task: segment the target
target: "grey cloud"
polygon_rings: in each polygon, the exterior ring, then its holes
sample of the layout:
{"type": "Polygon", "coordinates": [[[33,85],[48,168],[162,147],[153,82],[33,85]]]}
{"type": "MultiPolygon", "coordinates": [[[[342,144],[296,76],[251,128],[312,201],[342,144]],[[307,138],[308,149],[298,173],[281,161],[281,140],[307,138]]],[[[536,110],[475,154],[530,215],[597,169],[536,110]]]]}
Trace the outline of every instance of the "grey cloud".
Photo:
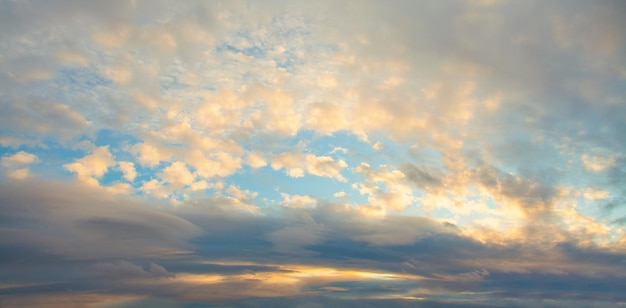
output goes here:
{"type": "MultiPolygon", "coordinates": [[[[194,224],[166,213],[158,214],[126,198],[116,197],[116,202],[93,192],[84,193],[60,184],[29,183],[24,189],[4,184],[2,198],[3,250],[14,251],[16,255],[8,258],[3,283],[20,283],[24,286],[6,289],[1,292],[8,295],[54,293],[70,288],[84,293],[105,289],[111,294],[145,294],[183,305],[228,303],[236,305],[253,301],[260,303],[304,303],[299,295],[315,291],[316,299],[330,302],[355,303],[352,299],[398,294],[436,301],[442,296],[456,300],[445,304],[485,304],[487,297],[463,295],[458,292],[488,292],[490,303],[509,303],[507,297],[526,298],[531,302],[517,302],[518,306],[527,307],[551,298],[561,300],[584,296],[583,303],[601,301],[601,294],[626,274],[620,264],[625,255],[597,247],[581,246],[575,239],[550,247],[522,241],[499,245],[484,244],[462,235],[461,228],[422,217],[387,217],[375,220],[357,215],[338,203],[326,203],[320,200],[315,208],[282,208],[267,216],[221,207],[222,199],[216,198],[161,210],[189,218],[194,224]],[[277,291],[274,299],[259,299],[255,290],[264,290],[265,284],[252,277],[266,273],[288,273],[289,265],[317,266],[341,269],[417,275],[419,279],[376,282],[358,280],[332,283],[317,282],[313,279],[288,290],[277,291]],[[185,274],[222,275],[223,282],[211,284],[212,293],[206,291],[207,286],[176,282],[185,274]],[[150,255],[155,241],[172,249],[189,248],[191,253],[150,255]],[[63,244],[58,238],[59,230],[73,242],[72,246],[86,245],[90,252],[63,244]],[[242,297],[234,297],[235,290],[245,290],[242,297]],[[34,191],[41,196],[25,195],[24,190],[34,191]],[[46,239],[40,230],[33,226],[46,227],[46,239]],[[34,279],[45,284],[36,286],[29,285],[34,279]],[[109,207],[112,211],[98,210],[93,207],[109,207]],[[249,275],[249,280],[241,280],[238,275],[249,275]],[[76,222],[80,227],[76,229],[69,227],[76,222]],[[46,245],[61,245],[56,250],[46,245]],[[567,285],[567,291],[557,285],[567,285]],[[47,200],[45,208],[40,200],[47,200]],[[8,241],[12,237],[21,241],[8,241]]],[[[536,234],[550,233],[549,229],[536,224],[536,234]]],[[[611,293],[610,300],[623,301],[621,297],[611,293]]],[[[400,299],[388,303],[407,304],[400,299]]],[[[367,301],[368,305],[381,302],[367,301]]]]}
{"type": "MultiPolygon", "coordinates": [[[[517,2],[501,2],[491,6],[476,6],[471,1],[438,3],[407,1],[397,1],[392,5],[379,6],[374,3],[348,3],[331,8],[327,3],[319,5],[328,11],[325,19],[329,24],[340,25],[329,32],[344,40],[354,40],[362,32],[370,41],[361,48],[355,41],[347,52],[356,53],[366,63],[395,59],[413,69],[403,89],[415,94],[415,89],[427,86],[421,76],[428,75],[430,80],[444,79],[449,84],[471,82],[476,85],[476,98],[485,98],[492,94],[503,93],[503,101],[493,114],[474,106],[474,119],[466,126],[461,123],[444,120],[459,106],[459,100],[454,98],[455,88],[443,85],[447,96],[432,104],[401,96],[398,89],[391,93],[382,94],[374,85],[368,87],[367,80],[362,80],[363,100],[376,101],[398,121],[404,123],[409,115],[431,121],[437,129],[457,136],[460,131],[471,132],[476,131],[478,135],[466,134],[466,139],[487,137],[515,141],[520,134],[548,139],[550,143],[561,143],[563,135],[573,137],[581,148],[595,145],[623,152],[624,104],[607,102],[612,98],[624,98],[624,88],[616,85],[622,78],[623,64],[626,56],[623,13],[625,5],[618,1],[608,1],[601,7],[583,1],[543,3],[539,5],[517,2]],[[449,75],[440,69],[447,65],[456,66],[449,75]],[[567,31],[558,34],[559,21],[567,31]],[[348,13],[364,17],[344,19],[348,13]],[[364,16],[376,16],[374,23],[364,16]],[[569,44],[558,40],[570,40],[569,44]]],[[[411,138],[426,142],[429,136],[422,134],[418,128],[410,130],[411,138]]],[[[509,156],[503,155],[496,158],[506,160],[509,156]]],[[[552,158],[543,156],[534,161],[552,158]]],[[[555,149],[554,154],[563,149],[555,149]]]]}
{"type": "Polygon", "coordinates": [[[81,114],[73,110],[67,105],[58,102],[23,99],[16,101],[9,102],[6,98],[0,98],[0,105],[2,111],[0,129],[6,133],[16,134],[23,138],[36,139],[40,139],[44,136],[59,138],[62,140],[66,140],[77,137],[85,133],[90,124],[81,114]]]}
{"type": "Polygon", "coordinates": [[[173,277],[174,275],[170,273],[161,265],[154,263],[149,263],[147,269],[141,266],[125,260],[121,260],[113,263],[98,263],[95,265],[95,269],[108,278],[122,279],[143,278],[160,278],[173,277]]]}
{"type": "Polygon", "coordinates": [[[304,249],[302,247],[313,245],[323,241],[325,234],[324,226],[313,223],[309,224],[302,224],[287,226],[279,230],[271,232],[267,236],[268,241],[270,241],[278,251],[293,254],[303,253],[306,254],[311,252],[304,249]]]}
{"type": "MultiPolygon", "coordinates": [[[[92,27],[94,23],[117,24],[121,22],[128,22],[131,16],[132,10],[132,5],[130,1],[115,0],[105,4],[94,1],[84,1],[66,0],[56,1],[54,4],[47,1],[30,1],[22,2],[8,1],[4,0],[0,4],[3,8],[2,13],[1,23],[6,32],[14,35],[21,34],[36,34],[58,28],[73,22],[87,22],[87,28],[92,27]],[[24,16],[30,17],[26,20],[24,16]]],[[[71,29],[75,31],[80,29],[71,29]]],[[[82,30],[86,30],[84,26],[82,30]]]]}
{"type": "Polygon", "coordinates": [[[4,229],[4,243],[11,242],[9,234],[21,233],[22,245],[35,245],[44,252],[70,259],[87,259],[119,256],[126,257],[175,253],[176,250],[184,250],[191,247],[187,241],[197,235],[201,234],[201,230],[191,223],[181,218],[151,209],[146,205],[129,198],[108,195],[103,192],[84,187],[74,187],[67,184],[34,181],[30,182],[10,183],[4,181],[1,187],[0,207],[2,211],[0,218],[4,225],[14,229],[4,229]]]}
{"type": "Polygon", "coordinates": [[[426,189],[435,189],[439,188],[442,184],[443,175],[441,170],[423,165],[423,166],[411,164],[412,163],[407,163],[400,165],[399,169],[404,173],[409,181],[419,188],[426,189]]]}
{"type": "Polygon", "coordinates": [[[558,195],[556,187],[551,184],[540,181],[535,181],[531,179],[513,174],[504,172],[492,166],[485,166],[475,170],[475,175],[478,181],[487,188],[495,199],[504,198],[512,200],[518,203],[523,211],[531,217],[539,217],[543,215],[549,214],[554,207],[554,202],[558,195]]]}

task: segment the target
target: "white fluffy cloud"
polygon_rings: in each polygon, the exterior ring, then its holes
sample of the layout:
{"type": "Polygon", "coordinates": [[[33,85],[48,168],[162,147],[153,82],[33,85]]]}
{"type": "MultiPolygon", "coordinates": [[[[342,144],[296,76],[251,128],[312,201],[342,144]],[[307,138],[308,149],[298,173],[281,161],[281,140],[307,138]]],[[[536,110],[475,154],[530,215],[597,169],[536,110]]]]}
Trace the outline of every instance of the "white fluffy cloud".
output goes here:
{"type": "Polygon", "coordinates": [[[90,154],[71,163],[63,165],[67,170],[76,174],[78,180],[93,186],[99,186],[98,179],[102,177],[107,172],[109,168],[115,165],[115,161],[107,146],[103,146],[99,147],[95,147],[90,154]]]}
{"type": "Polygon", "coordinates": [[[169,197],[171,193],[171,189],[166,188],[163,184],[163,183],[156,179],[151,179],[150,181],[144,182],[140,188],[138,189],[140,190],[146,194],[149,195],[159,198],[167,198],[169,197]]]}
{"type": "Polygon", "coordinates": [[[198,175],[205,178],[222,177],[227,176],[232,174],[241,167],[242,162],[241,158],[226,152],[214,152],[207,155],[200,151],[196,150],[192,150],[187,155],[187,162],[196,169],[198,175]]]}
{"type": "Polygon", "coordinates": [[[2,166],[6,168],[14,168],[34,163],[40,161],[36,155],[22,151],[21,151],[11,155],[2,157],[1,162],[2,166]]]}
{"type": "Polygon", "coordinates": [[[267,163],[263,156],[259,153],[254,152],[250,153],[249,153],[247,161],[248,165],[249,165],[253,168],[259,168],[263,167],[267,165],[267,163]]]}
{"type": "Polygon", "coordinates": [[[403,210],[414,202],[413,190],[407,183],[405,174],[398,170],[392,170],[389,166],[383,165],[379,166],[379,171],[374,170],[366,163],[362,163],[354,169],[355,173],[363,174],[365,177],[365,181],[361,183],[354,183],[352,187],[360,192],[361,194],[368,195],[368,202],[375,207],[387,210],[398,211],[403,210]]]}
{"type": "Polygon", "coordinates": [[[161,174],[161,178],[166,182],[175,187],[179,188],[184,186],[188,186],[195,182],[195,175],[191,172],[189,170],[184,162],[177,161],[173,163],[169,166],[165,168],[161,174]]]}
{"type": "Polygon", "coordinates": [[[140,143],[142,144],[137,144],[132,148],[133,152],[137,154],[139,162],[143,165],[152,166],[156,166],[162,161],[167,159],[172,156],[166,152],[168,151],[145,143],[140,143]]]}
{"type": "Polygon", "coordinates": [[[135,168],[134,163],[125,161],[122,161],[118,163],[119,168],[123,173],[124,178],[129,182],[133,182],[136,176],[137,176],[137,172],[135,168]]]}
{"type": "Polygon", "coordinates": [[[341,171],[347,167],[347,163],[343,160],[336,160],[329,156],[318,156],[311,154],[296,154],[287,152],[274,156],[271,161],[271,167],[275,170],[285,169],[288,175],[296,178],[303,177],[305,171],[316,176],[333,178],[344,183],[347,179],[341,175],[341,171]]]}

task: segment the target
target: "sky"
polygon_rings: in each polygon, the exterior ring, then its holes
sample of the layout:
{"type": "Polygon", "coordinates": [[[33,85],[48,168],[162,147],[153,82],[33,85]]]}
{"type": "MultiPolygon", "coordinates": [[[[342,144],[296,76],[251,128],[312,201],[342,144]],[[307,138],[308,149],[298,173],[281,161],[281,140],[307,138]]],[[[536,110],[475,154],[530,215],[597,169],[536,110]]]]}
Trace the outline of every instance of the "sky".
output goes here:
{"type": "Polygon", "coordinates": [[[333,1],[0,0],[0,307],[406,307],[626,307],[626,2],[622,1],[547,0],[333,1]]]}

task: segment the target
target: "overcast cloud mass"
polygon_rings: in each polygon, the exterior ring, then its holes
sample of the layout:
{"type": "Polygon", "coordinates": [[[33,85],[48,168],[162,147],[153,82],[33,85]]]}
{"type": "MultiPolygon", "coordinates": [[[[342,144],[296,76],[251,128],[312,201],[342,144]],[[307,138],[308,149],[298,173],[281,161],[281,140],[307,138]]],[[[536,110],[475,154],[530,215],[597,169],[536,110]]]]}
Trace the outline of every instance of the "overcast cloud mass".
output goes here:
{"type": "Polygon", "coordinates": [[[626,307],[626,1],[583,0],[305,1],[0,0],[0,307],[591,307],[626,307]]]}

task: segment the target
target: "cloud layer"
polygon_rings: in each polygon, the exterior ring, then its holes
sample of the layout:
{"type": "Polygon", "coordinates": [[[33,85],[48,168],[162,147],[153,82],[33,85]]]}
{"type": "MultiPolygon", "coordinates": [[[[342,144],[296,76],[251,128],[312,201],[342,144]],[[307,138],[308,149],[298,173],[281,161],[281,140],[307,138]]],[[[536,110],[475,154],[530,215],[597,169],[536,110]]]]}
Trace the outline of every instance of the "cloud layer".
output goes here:
{"type": "Polygon", "coordinates": [[[168,1],[108,1],[107,5],[81,1],[0,1],[0,249],[5,252],[0,259],[0,304],[10,306],[104,307],[229,305],[288,306],[559,306],[620,305],[626,302],[618,286],[626,275],[625,183],[626,79],[626,6],[619,1],[556,1],[548,2],[469,1],[447,2],[406,1],[286,2],[282,1],[176,2],[168,1]]]}

